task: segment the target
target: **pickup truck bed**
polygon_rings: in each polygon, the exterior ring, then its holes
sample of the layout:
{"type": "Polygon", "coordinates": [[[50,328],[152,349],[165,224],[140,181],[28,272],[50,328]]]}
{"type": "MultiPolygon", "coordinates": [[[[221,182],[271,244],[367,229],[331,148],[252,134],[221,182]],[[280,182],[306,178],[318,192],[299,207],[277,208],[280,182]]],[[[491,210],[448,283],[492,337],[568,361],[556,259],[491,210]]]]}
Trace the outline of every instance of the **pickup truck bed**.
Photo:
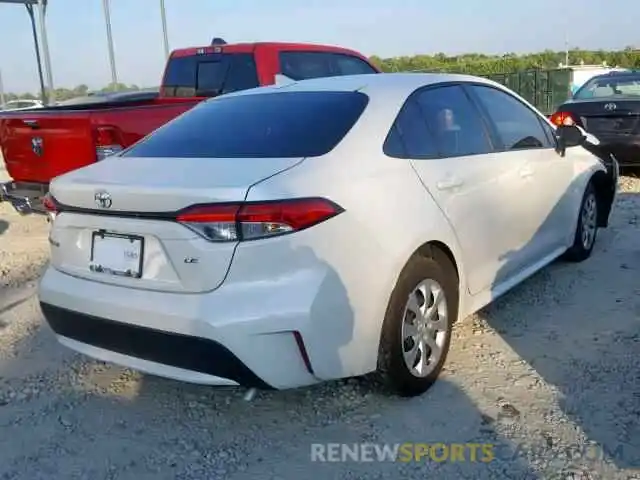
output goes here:
{"type": "Polygon", "coordinates": [[[3,114],[0,118],[0,141],[8,173],[15,181],[46,182],[60,174],[79,168],[99,159],[100,147],[111,145],[129,146],[173,118],[193,107],[199,101],[188,99],[158,99],[157,94],[151,98],[135,98],[123,101],[109,101],[86,103],[70,106],[59,106],[34,110],[3,114]]]}
{"type": "Polygon", "coordinates": [[[19,213],[42,213],[41,198],[47,193],[49,180],[66,172],[82,167],[99,159],[101,150],[114,145],[128,146],[175,117],[193,107],[199,101],[190,99],[159,99],[156,91],[122,95],[118,98],[106,97],[76,104],[37,109],[17,112],[5,112],[0,119],[0,139],[7,172],[13,181],[0,186],[0,200],[10,201],[19,213]]]}

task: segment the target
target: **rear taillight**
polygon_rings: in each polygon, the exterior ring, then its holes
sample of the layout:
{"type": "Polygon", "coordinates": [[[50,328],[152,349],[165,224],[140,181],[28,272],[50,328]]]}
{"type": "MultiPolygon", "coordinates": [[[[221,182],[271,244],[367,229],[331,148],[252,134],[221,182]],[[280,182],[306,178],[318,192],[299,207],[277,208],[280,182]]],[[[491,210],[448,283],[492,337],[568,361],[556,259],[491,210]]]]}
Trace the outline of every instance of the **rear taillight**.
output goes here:
{"type": "Polygon", "coordinates": [[[550,116],[550,120],[554,125],[559,126],[566,125],[564,126],[576,125],[576,120],[570,112],[559,111],[550,116]]]}
{"type": "Polygon", "coordinates": [[[342,208],[329,200],[321,198],[298,199],[275,201],[201,205],[196,205],[183,210],[177,217],[177,221],[194,230],[208,240],[218,242],[252,240],[280,235],[299,231],[318,224],[343,212],[342,208]]]}
{"type": "Polygon", "coordinates": [[[54,198],[50,193],[47,193],[43,198],[43,206],[46,211],[50,213],[57,213],[57,203],[54,198]]]}
{"type": "Polygon", "coordinates": [[[54,197],[48,192],[42,199],[42,204],[50,220],[54,220],[58,213],[59,213],[58,204],[54,197]]]}
{"type": "Polygon", "coordinates": [[[119,131],[116,127],[106,126],[98,126],[95,130],[95,143],[97,160],[101,160],[107,157],[115,154],[123,150],[123,143],[119,131]]]}

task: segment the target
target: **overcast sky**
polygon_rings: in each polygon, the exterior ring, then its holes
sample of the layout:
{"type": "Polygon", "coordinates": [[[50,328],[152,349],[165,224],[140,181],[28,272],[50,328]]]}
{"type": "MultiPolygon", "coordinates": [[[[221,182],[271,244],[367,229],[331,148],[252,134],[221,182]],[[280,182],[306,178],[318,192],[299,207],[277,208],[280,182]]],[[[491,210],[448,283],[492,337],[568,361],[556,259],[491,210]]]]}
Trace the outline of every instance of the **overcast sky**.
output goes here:
{"type": "MultiPolygon", "coordinates": [[[[297,0],[166,0],[170,47],[175,48],[207,44],[213,36],[220,36],[229,42],[281,40],[338,44],[357,49],[368,55],[388,56],[443,52],[450,54],[465,52],[499,53],[536,51],[546,49],[564,49],[566,31],[570,45],[594,49],[615,49],[630,45],[640,45],[640,1],[622,0],[536,0],[529,2],[510,0],[297,0]]],[[[49,0],[47,23],[55,87],[71,87],[83,83],[93,88],[102,87],[111,81],[102,0],[49,0]]],[[[121,82],[149,86],[158,85],[164,63],[159,0],[111,0],[111,15],[118,75],[121,82]]],[[[38,78],[28,15],[23,6],[0,3],[0,65],[6,92],[38,91],[38,78]]]]}

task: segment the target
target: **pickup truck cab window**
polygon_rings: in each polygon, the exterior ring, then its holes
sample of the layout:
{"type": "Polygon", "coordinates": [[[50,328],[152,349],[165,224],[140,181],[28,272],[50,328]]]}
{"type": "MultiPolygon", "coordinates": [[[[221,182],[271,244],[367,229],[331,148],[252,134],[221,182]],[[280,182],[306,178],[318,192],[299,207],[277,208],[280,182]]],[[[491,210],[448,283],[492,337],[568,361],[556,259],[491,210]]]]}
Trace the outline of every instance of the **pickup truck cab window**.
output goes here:
{"type": "Polygon", "coordinates": [[[363,74],[371,74],[378,73],[371,65],[357,57],[350,55],[328,52],[302,51],[282,51],[280,54],[280,61],[282,74],[294,80],[299,80],[323,77],[363,74]]]}
{"type": "Polygon", "coordinates": [[[214,96],[220,94],[257,87],[259,86],[257,70],[253,54],[249,53],[227,53],[221,54],[211,53],[213,54],[194,55],[171,58],[168,63],[163,84],[163,92],[165,96],[182,97],[188,97],[192,96],[199,97],[214,96]]]}

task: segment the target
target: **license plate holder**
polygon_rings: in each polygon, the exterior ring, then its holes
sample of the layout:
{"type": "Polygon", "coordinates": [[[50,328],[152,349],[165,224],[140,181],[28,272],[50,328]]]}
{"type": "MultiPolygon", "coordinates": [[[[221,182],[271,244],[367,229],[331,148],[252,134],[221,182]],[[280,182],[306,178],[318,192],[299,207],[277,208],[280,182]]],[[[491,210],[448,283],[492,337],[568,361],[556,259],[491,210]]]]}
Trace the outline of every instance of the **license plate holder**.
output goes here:
{"type": "Polygon", "coordinates": [[[142,278],[144,251],[144,237],[136,235],[132,235],[106,232],[101,230],[92,232],[91,254],[89,265],[89,269],[94,272],[107,274],[131,278],[142,278]]]}

